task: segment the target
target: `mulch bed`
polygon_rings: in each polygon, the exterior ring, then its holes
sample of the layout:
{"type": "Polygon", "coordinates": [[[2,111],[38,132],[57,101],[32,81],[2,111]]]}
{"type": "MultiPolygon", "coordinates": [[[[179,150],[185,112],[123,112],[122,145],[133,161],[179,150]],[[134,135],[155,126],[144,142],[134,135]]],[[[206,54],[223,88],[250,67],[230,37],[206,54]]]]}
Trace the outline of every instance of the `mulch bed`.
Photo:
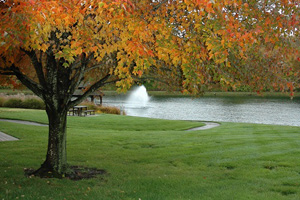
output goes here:
{"type": "MultiPolygon", "coordinates": [[[[67,174],[63,177],[61,178],[71,179],[69,180],[78,181],[84,179],[89,179],[94,178],[98,175],[104,175],[108,173],[104,170],[95,168],[91,168],[79,166],[70,166],[70,169],[71,173],[67,174]]],[[[30,169],[26,169],[28,168],[24,169],[25,175],[28,177],[33,177],[35,176],[34,173],[36,170],[29,168],[30,169]]],[[[49,176],[45,176],[41,177],[40,175],[40,178],[56,178],[50,174],[52,173],[48,173],[49,176]]]]}

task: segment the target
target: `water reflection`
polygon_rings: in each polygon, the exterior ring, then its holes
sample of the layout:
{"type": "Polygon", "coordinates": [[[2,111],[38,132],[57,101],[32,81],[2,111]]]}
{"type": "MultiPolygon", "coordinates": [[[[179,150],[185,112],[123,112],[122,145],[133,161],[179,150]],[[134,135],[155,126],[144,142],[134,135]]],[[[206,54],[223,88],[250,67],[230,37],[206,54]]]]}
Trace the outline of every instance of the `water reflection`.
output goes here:
{"type": "Polygon", "coordinates": [[[205,97],[194,99],[187,97],[172,98],[164,97],[152,97],[145,107],[136,108],[131,106],[126,105],[126,96],[120,96],[118,97],[105,97],[103,101],[104,104],[112,105],[124,108],[127,115],[145,117],[167,119],[190,120],[215,121],[234,122],[247,122],[252,123],[275,124],[300,126],[300,104],[299,100],[291,100],[287,98],[270,98],[248,97],[205,97]]]}

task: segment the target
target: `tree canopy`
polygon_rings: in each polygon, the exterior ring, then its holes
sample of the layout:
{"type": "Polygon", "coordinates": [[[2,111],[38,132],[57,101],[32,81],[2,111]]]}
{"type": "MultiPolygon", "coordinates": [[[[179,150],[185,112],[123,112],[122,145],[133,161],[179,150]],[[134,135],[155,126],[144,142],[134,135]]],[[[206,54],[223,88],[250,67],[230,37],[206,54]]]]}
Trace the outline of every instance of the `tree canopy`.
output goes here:
{"type": "MultiPolygon", "coordinates": [[[[37,59],[42,59],[44,54],[51,51],[56,60],[61,60],[63,67],[76,68],[83,55],[94,63],[86,67],[90,70],[95,69],[88,77],[105,73],[118,77],[117,85],[123,88],[128,88],[133,82],[135,78],[151,72],[147,77],[155,79],[163,79],[171,85],[175,85],[194,93],[201,91],[201,86],[217,82],[235,87],[240,84],[250,84],[255,89],[261,89],[262,85],[267,86],[285,88],[291,84],[298,87],[297,83],[288,76],[299,72],[294,67],[299,65],[299,2],[283,0],[266,1],[244,0],[217,0],[151,1],[147,0],[137,1],[132,0],[98,1],[89,0],[81,1],[77,0],[67,1],[32,0],[22,1],[2,1],[1,22],[1,41],[0,52],[2,60],[1,65],[2,71],[12,71],[11,64],[18,65],[18,69],[25,74],[33,69],[21,59],[31,51],[35,51],[37,59]]],[[[79,74],[73,74],[74,79],[79,74]]]]}
{"type": "Polygon", "coordinates": [[[100,1],[92,0],[2,0],[0,4],[0,81],[15,84],[17,79],[45,101],[49,122],[49,139],[46,160],[40,169],[61,174],[66,173],[66,116],[68,109],[79,103],[98,88],[114,82],[120,90],[126,90],[135,82],[144,78],[161,81],[169,87],[193,94],[200,94],[208,87],[215,84],[220,84],[224,87],[234,88],[240,85],[248,85],[254,90],[260,91],[266,88],[293,92],[294,88],[299,88],[300,55],[299,24],[299,0],[293,0],[161,0],[104,0],[100,1]],[[80,98],[72,99],[74,92],[82,82],[88,85],[84,93],[80,98]]]}

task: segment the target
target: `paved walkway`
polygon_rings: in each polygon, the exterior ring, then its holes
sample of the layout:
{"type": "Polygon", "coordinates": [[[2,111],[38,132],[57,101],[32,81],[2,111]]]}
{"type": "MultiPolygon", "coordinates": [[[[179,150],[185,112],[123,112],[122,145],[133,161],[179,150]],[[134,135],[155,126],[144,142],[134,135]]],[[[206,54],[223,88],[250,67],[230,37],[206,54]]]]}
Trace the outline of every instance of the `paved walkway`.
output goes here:
{"type": "Polygon", "coordinates": [[[217,126],[221,126],[220,125],[219,123],[211,122],[201,122],[205,124],[204,126],[192,128],[193,129],[189,129],[186,131],[192,131],[201,130],[205,130],[217,127],[217,126]]]}
{"type": "MultiPolygon", "coordinates": [[[[213,122],[201,122],[205,124],[204,126],[194,128],[186,130],[187,131],[205,130],[213,128],[219,126],[220,124],[213,122]]],[[[4,121],[7,122],[23,124],[27,125],[42,126],[47,126],[49,125],[39,123],[26,121],[18,120],[0,119],[0,121],[4,121]]],[[[4,133],[0,131],[0,142],[3,141],[15,141],[19,139],[14,137],[13,137],[4,133]]]]}
{"type": "Polygon", "coordinates": [[[6,134],[0,131],[0,142],[5,141],[14,141],[19,140],[19,139],[6,134]]]}
{"type": "MultiPolygon", "coordinates": [[[[0,119],[0,121],[10,122],[12,123],[16,123],[28,125],[41,126],[49,126],[45,124],[42,124],[34,122],[25,121],[19,120],[14,120],[4,119],[0,119]]],[[[6,134],[0,131],[0,142],[5,141],[14,141],[19,140],[19,139],[12,136],[6,134]]]]}
{"type": "Polygon", "coordinates": [[[0,119],[0,121],[2,121],[16,123],[28,125],[41,126],[49,126],[47,124],[43,124],[34,122],[19,120],[15,120],[5,119],[0,119]]]}

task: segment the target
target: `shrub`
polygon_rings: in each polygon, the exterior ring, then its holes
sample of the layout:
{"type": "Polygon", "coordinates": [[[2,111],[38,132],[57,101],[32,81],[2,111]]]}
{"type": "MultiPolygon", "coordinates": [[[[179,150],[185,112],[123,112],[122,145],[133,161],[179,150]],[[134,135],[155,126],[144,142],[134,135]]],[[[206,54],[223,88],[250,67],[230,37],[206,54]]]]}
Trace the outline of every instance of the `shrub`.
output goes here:
{"type": "Polygon", "coordinates": [[[4,102],[3,107],[18,108],[22,108],[23,104],[22,106],[22,100],[17,98],[11,98],[4,102]]]}
{"type": "Polygon", "coordinates": [[[91,110],[97,110],[99,106],[96,105],[92,103],[90,103],[85,106],[88,106],[88,109],[91,110]]]}
{"type": "Polygon", "coordinates": [[[100,106],[93,104],[95,103],[89,102],[84,102],[80,105],[84,105],[88,107],[88,110],[94,110],[98,113],[113,114],[122,115],[120,114],[125,115],[124,110],[122,113],[121,110],[119,108],[110,106],[102,106],[98,105],[100,106]]]}
{"type": "Polygon", "coordinates": [[[14,95],[4,95],[0,94],[0,107],[20,108],[37,109],[45,109],[45,106],[42,100],[35,96],[31,95],[18,94],[14,95]]]}
{"type": "Polygon", "coordinates": [[[97,111],[100,111],[100,113],[113,114],[121,115],[121,111],[120,109],[116,107],[106,106],[102,106],[100,107],[99,107],[97,111]]]}
{"type": "Polygon", "coordinates": [[[96,111],[97,110],[99,106],[98,106],[93,103],[88,101],[85,101],[80,104],[81,105],[87,106],[87,109],[90,110],[95,110],[96,111]]]}
{"type": "Polygon", "coordinates": [[[45,105],[43,101],[39,99],[33,98],[29,98],[31,99],[26,99],[22,102],[22,106],[23,108],[36,109],[45,109],[45,105]]]}

